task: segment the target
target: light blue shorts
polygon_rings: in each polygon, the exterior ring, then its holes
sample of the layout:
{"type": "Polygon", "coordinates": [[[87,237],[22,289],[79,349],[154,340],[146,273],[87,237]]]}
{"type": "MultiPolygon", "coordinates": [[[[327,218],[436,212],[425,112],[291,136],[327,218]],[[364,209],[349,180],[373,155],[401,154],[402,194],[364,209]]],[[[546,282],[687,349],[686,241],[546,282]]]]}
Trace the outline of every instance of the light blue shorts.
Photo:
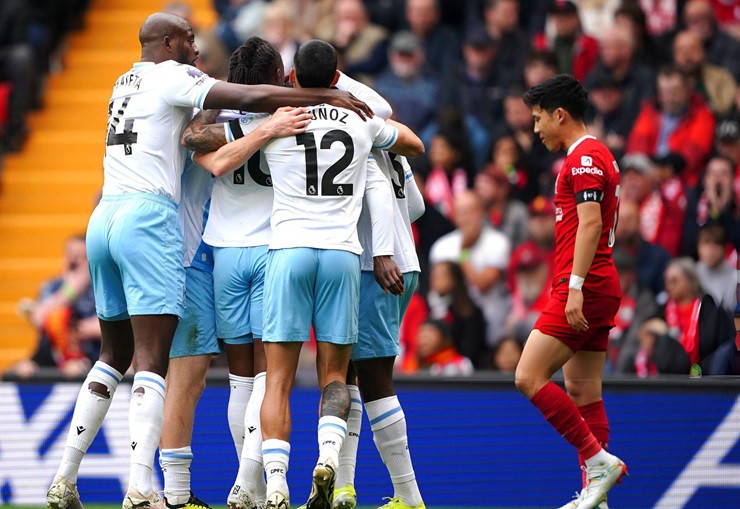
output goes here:
{"type": "Polygon", "coordinates": [[[159,315],[168,314],[183,317],[185,294],[185,272],[182,265],[183,249],[182,233],[176,204],[160,196],[146,193],[103,196],[90,218],[87,233],[87,254],[98,316],[105,320],[125,320],[131,315],[159,315]]]}
{"type": "Polygon", "coordinates": [[[228,344],[241,344],[252,343],[253,337],[262,338],[262,324],[265,269],[267,258],[267,246],[256,246],[254,247],[214,247],[214,286],[216,306],[216,325],[218,337],[228,344]]]}
{"type": "Polygon", "coordinates": [[[353,346],[351,360],[362,360],[389,357],[395,357],[400,354],[399,345],[399,329],[403,317],[418,283],[419,272],[412,272],[404,273],[404,293],[400,297],[385,293],[376,282],[372,271],[362,271],[361,278],[359,324],[359,332],[357,344],[353,346]]]}
{"type": "Polygon", "coordinates": [[[216,334],[213,282],[213,276],[209,273],[194,267],[185,268],[186,276],[186,305],[184,315],[180,320],[176,330],[170,352],[170,358],[204,355],[216,355],[222,353],[216,334]]]}
{"type": "Polygon", "coordinates": [[[343,345],[357,343],[360,282],[360,256],[347,251],[306,248],[268,250],[265,285],[264,322],[263,342],[309,341],[312,324],[316,340],[343,345]]]}

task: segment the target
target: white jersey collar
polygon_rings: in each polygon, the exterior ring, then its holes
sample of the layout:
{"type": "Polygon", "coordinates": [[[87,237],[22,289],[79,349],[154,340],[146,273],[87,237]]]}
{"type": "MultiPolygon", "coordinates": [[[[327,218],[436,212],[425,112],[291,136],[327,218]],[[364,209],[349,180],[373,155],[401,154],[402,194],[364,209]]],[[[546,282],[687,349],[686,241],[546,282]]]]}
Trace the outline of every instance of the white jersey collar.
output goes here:
{"type": "Polygon", "coordinates": [[[571,155],[571,154],[580,143],[587,139],[596,139],[595,136],[588,134],[589,135],[585,135],[580,138],[570,146],[567,152],[567,155],[571,155]]]}
{"type": "Polygon", "coordinates": [[[157,65],[153,62],[137,62],[133,64],[133,68],[139,68],[157,65]]]}

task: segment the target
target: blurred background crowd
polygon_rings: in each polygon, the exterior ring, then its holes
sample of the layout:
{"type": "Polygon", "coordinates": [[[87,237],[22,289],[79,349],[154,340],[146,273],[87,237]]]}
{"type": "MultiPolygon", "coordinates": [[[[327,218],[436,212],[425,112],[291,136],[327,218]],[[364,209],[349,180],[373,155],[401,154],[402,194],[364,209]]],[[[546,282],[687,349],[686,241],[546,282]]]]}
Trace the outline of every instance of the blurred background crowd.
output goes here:
{"type": "MultiPolygon", "coordinates": [[[[556,217],[551,194],[565,154],[548,152],[533,131],[532,116],[520,97],[527,88],[557,73],[573,73],[589,91],[588,127],[613,151],[621,170],[620,214],[614,256],[624,294],[608,352],[607,373],[652,377],[662,373],[688,373],[690,365],[701,362],[707,372],[726,373],[723,362],[740,350],[731,318],[737,307],[737,249],[740,244],[740,87],[740,7],[735,0],[339,0],[213,0],[220,17],[215,27],[195,27],[201,55],[197,65],[211,76],[226,79],[229,54],[249,36],[260,35],[278,47],[288,72],[299,43],[315,37],[329,41],[339,50],[341,70],[373,87],[393,105],[395,118],[413,128],[424,140],[428,154],[412,164],[427,204],[426,214],[413,225],[423,276],[401,328],[402,353],[397,364],[398,372],[464,376],[481,369],[513,373],[529,332],[550,294],[556,217]],[[697,326],[701,312],[704,331],[697,326]]],[[[53,69],[64,33],[79,24],[86,0],[36,2],[5,0],[0,4],[0,122],[6,151],[22,146],[25,112],[37,104],[45,73],[53,69]]],[[[43,287],[37,300],[24,301],[20,307],[41,333],[38,353],[14,369],[27,377],[41,366],[56,366],[69,375],[85,371],[94,357],[99,336],[84,255],[84,237],[68,241],[63,274],[43,287]]],[[[172,2],[158,6],[193,21],[188,2],[172,2]]]]}

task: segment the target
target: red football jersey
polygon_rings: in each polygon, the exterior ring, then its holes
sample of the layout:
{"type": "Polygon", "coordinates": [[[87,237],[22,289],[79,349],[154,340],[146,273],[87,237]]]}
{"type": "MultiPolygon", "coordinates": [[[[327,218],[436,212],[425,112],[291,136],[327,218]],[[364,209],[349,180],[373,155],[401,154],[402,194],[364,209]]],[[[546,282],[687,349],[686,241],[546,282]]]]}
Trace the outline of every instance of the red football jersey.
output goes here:
{"type": "Polygon", "coordinates": [[[611,297],[621,297],[621,289],[617,271],[612,258],[612,250],[618,217],[620,182],[619,168],[610,151],[593,136],[587,136],[576,142],[569,150],[555,184],[556,223],[555,274],[553,282],[553,292],[567,292],[569,279],[571,275],[578,223],[577,204],[587,201],[600,201],[603,227],[594,259],[586,277],[583,287],[583,292],[611,297]]]}

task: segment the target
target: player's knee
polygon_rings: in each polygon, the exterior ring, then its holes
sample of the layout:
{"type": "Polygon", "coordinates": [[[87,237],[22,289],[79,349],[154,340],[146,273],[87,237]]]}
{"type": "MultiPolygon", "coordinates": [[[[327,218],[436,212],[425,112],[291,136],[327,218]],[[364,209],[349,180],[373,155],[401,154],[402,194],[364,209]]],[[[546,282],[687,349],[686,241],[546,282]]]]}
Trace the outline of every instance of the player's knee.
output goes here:
{"type": "Polygon", "coordinates": [[[535,377],[523,370],[517,369],[515,376],[515,385],[516,389],[530,400],[539,390],[544,384],[536,377],[535,377]]]}
{"type": "Polygon", "coordinates": [[[577,406],[583,406],[598,400],[601,399],[601,392],[595,384],[589,381],[571,380],[566,379],[565,382],[566,390],[568,395],[577,406]]]}

